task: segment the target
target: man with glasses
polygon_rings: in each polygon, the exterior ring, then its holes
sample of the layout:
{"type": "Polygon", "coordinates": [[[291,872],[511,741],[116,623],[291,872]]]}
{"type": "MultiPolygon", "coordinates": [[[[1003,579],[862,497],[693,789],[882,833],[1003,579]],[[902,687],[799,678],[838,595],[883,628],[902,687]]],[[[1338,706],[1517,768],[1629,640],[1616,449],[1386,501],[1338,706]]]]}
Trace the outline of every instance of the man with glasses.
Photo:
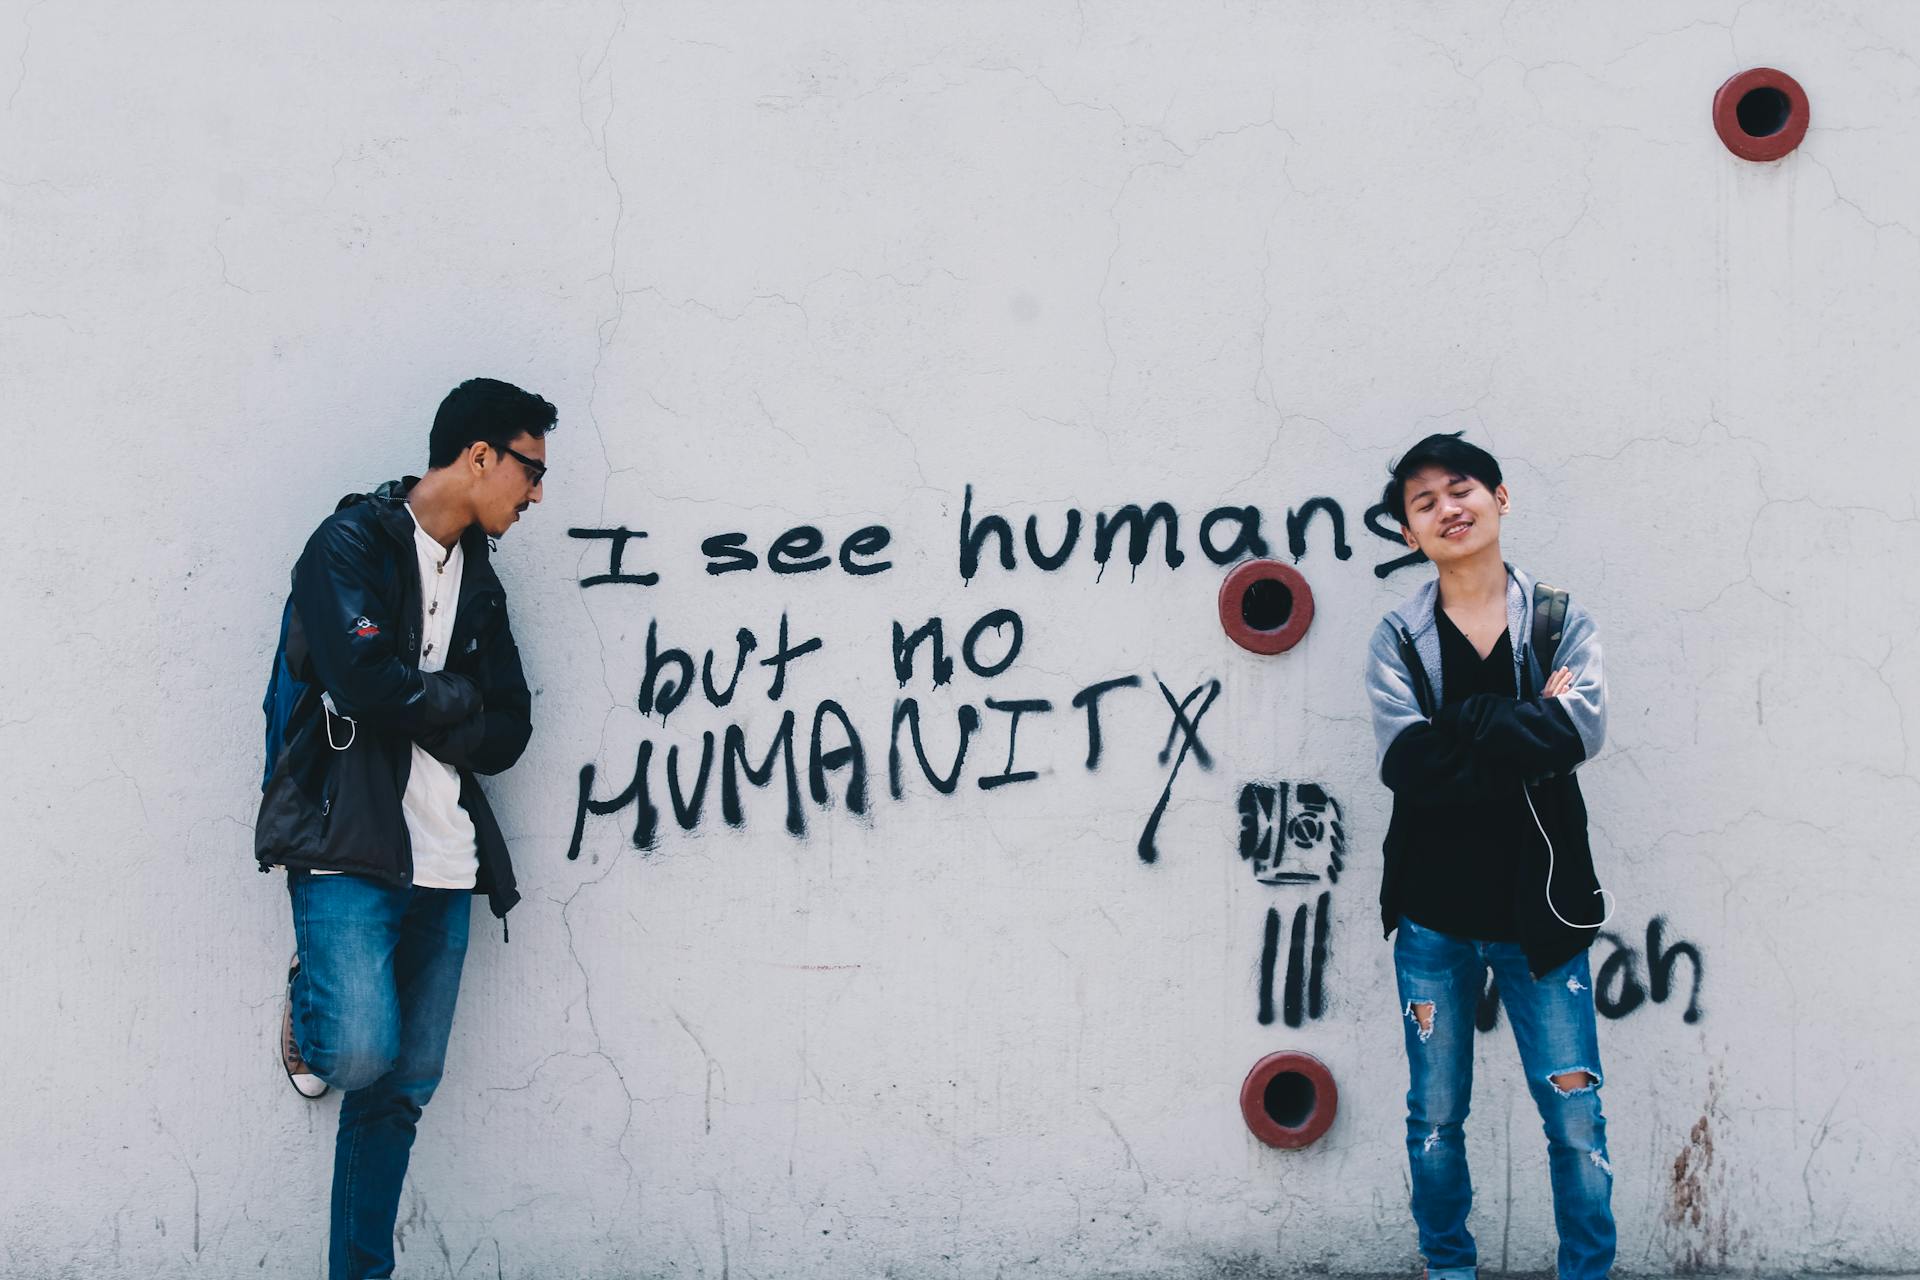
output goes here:
{"type": "Polygon", "coordinates": [[[482,892],[501,922],[518,899],[508,849],[475,775],[497,773],[516,763],[530,737],[530,697],[508,621],[504,590],[489,561],[489,546],[542,497],[546,436],[557,420],[550,402],[505,382],[473,378],[448,393],[432,422],[428,472],[345,497],[309,540],[295,567],[266,699],[266,770],[255,838],[259,867],[286,867],[296,939],[280,1040],[281,1064],[298,1093],[316,1099],[331,1086],[342,1091],[332,1190],[329,1275],[335,1279],[391,1276],[395,1218],[417,1120],[440,1079],[468,937],[471,896],[482,892]]]}

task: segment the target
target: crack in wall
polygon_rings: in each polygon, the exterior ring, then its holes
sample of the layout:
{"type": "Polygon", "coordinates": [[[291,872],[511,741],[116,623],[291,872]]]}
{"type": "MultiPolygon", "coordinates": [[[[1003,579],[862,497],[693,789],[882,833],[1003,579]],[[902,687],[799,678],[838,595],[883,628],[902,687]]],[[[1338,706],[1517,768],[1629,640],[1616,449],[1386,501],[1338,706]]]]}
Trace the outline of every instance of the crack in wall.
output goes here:
{"type": "Polygon", "coordinates": [[[1881,231],[1896,230],[1913,240],[1920,243],[1920,233],[1898,219],[1876,219],[1855,199],[1847,196],[1840,191],[1830,166],[1810,151],[1795,151],[1796,155],[1804,156],[1806,162],[1821,171],[1828,181],[1833,197],[1827,208],[1846,207],[1875,232],[1876,242],[1881,231]]]}
{"type": "Polygon", "coordinates": [[[47,0],[37,0],[22,13],[23,43],[18,57],[19,75],[7,102],[7,109],[10,114],[17,98],[26,81],[28,72],[27,57],[31,45],[33,32],[32,21],[33,14],[47,2],[47,0]]]}
{"type": "Polygon", "coordinates": [[[1089,1100],[1088,1106],[1097,1113],[1107,1125],[1121,1145],[1125,1153],[1127,1164],[1139,1176],[1143,1193],[1149,1189],[1149,1180],[1131,1145],[1108,1112],[1096,1103],[1089,1100]]]}
{"type": "MultiPolygon", "coordinates": [[[[687,1035],[697,1047],[705,1062],[704,1133],[712,1134],[713,1088],[717,1062],[702,1040],[678,1009],[669,1004],[668,1008],[687,1035]]],[[[724,1071],[722,1076],[724,1084],[724,1071]]]]}
{"type": "Polygon", "coordinates": [[[633,1196],[637,1207],[640,1194],[638,1171],[626,1149],[626,1141],[634,1122],[634,1109],[638,1099],[633,1093],[619,1064],[606,1050],[593,1008],[590,972],[578,952],[569,913],[581,892],[604,879],[619,862],[614,859],[601,875],[581,882],[567,898],[561,908],[560,916],[569,955],[580,973],[583,986],[581,1003],[594,1044],[594,1055],[605,1061],[613,1072],[627,1101],[625,1117],[614,1146],[627,1171],[627,1191],[633,1196]]]}

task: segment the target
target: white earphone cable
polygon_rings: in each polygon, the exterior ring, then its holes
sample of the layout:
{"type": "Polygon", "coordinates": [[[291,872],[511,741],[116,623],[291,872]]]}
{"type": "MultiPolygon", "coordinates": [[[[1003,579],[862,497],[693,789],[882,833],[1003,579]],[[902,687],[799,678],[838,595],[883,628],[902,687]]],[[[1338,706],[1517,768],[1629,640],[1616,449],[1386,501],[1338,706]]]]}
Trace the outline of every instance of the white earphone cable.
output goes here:
{"type": "Polygon", "coordinates": [[[1521,785],[1536,826],[1546,843],[1549,856],[1549,863],[1544,892],[1549,909],[1562,924],[1575,929],[1595,929],[1603,927],[1612,919],[1615,911],[1615,901],[1612,894],[1604,888],[1597,888],[1593,893],[1602,897],[1605,910],[1602,920],[1593,924],[1582,925],[1568,920],[1559,913],[1552,900],[1551,891],[1555,855],[1552,840],[1547,834],[1532,801],[1530,788],[1523,779],[1521,785]]]}

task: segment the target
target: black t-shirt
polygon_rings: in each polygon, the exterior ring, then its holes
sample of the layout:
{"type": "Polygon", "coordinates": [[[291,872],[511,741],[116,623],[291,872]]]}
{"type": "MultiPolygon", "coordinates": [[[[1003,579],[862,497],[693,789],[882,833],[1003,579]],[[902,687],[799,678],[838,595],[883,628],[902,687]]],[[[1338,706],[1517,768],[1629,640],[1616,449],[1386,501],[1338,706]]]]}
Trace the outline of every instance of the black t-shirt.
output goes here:
{"type": "MultiPolygon", "coordinates": [[[[1518,778],[1511,789],[1502,788],[1496,800],[1474,797],[1421,805],[1409,829],[1400,899],[1403,914],[1421,925],[1447,934],[1486,941],[1516,941],[1519,935],[1513,907],[1521,854],[1537,836],[1518,778]]],[[[1443,609],[1435,609],[1441,647],[1443,702],[1451,707],[1478,693],[1514,698],[1517,694],[1512,645],[1505,630],[1484,660],[1443,609]]]]}

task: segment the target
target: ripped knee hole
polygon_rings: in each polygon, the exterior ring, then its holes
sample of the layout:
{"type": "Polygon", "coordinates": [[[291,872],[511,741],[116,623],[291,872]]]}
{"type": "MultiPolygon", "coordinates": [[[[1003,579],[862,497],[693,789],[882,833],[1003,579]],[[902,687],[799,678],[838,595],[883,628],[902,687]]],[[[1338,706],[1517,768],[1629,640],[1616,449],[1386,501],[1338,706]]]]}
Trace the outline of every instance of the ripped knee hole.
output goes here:
{"type": "Polygon", "coordinates": [[[1591,1072],[1584,1070],[1574,1070],[1549,1076],[1549,1080],[1556,1090],[1564,1094],[1569,1094],[1597,1086],[1598,1082],[1596,1078],[1591,1072]]]}
{"type": "Polygon", "coordinates": [[[1406,1008],[1406,1015],[1415,1021],[1422,1039],[1432,1035],[1435,1006],[1433,1001],[1408,1001],[1406,1008]]]}

